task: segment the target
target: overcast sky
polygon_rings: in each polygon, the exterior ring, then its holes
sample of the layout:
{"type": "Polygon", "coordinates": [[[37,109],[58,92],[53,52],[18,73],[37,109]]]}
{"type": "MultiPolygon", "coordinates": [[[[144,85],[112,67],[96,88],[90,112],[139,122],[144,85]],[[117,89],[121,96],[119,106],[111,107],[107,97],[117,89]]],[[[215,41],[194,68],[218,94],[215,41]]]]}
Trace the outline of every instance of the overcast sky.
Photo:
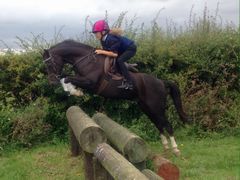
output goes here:
{"type": "MultiPolygon", "coordinates": [[[[124,11],[128,11],[127,15],[130,19],[136,15],[138,16],[136,24],[144,22],[147,24],[154,18],[159,10],[163,8],[158,19],[158,23],[163,26],[166,24],[166,19],[171,19],[178,24],[183,24],[188,21],[192,6],[194,6],[193,11],[197,16],[201,16],[205,5],[206,4],[211,15],[214,15],[219,1],[219,13],[224,23],[232,21],[237,27],[239,23],[239,0],[0,0],[0,40],[5,41],[8,45],[13,46],[16,40],[16,36],[20,36],[22,38],[30,37],[32,32],[35,35],[43,33],[46,38],[51,38],[54,33],[54,28],[58,29],[64,25],[62,32],[65,38],[79,36],[84,29],[84,22],[87,15],[91,21],[104,18],[106,9],[108,11],[110,24],[114,21],[119,14],[124,11]]],[[[2,43],[0,41],[0,47],[3,47],[2,43]]]]}

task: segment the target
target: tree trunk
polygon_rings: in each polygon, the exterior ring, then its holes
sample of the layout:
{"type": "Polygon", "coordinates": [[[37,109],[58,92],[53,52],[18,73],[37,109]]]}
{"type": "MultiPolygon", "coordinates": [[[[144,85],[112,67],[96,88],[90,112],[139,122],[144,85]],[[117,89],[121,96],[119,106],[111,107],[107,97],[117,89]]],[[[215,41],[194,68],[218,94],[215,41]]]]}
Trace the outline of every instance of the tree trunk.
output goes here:
{"type": "Polygon", "coordinates": [[[94,154],[101,163],[106,170],[111,174],[114,179],[119,180],[135,180],[133,179],[140,180],[147,180],[148,178],[144,175],[137,169],[128,161],[120,154],[113,149],[112,147],[105,143],[98,145],[96,152],[95,150],[94,154]]]}
{"type": "Polygon", "coordinates": [[[118,124],[105,115],[101,113],[98,113],[93,116],[93,118],[98,125],[102,127],[107,136],[109,140],[129,161],[133,163],[138,163],[146,160],[146,159],[148,155],[148,149],[146,143],[138,136],[132,133],[128,130],[122,126],[118,124]]]}
{"type": "Polygon", "coordinates": [[[163,180],[163,178],[162,178],[158,175],[152,171],[148,169],[145,169],[141,172],[148,178],[150,179],[148,180],[163,180]]]}
{"type": "Polygon", "coordinates": [[[85,180],[94,180],[94,176],[93,161],[93,154],[87,152],[83,152],[84,158],[84,168],[85,180]]]}
{"type": "Polygon", "coordinates": [[[101,128],[86,114],[78,107],[76,106],[71,106],[67,111],[67,113],[66,113],[69,124],[73,131],[75,136],[83,150],[89,153],[93,153],[95,150],[98,144],[105,142],[106,142],[106,138],[105,134],[101,128]]]}
{"type": "Polygon", "coordinates": [[[78,140],[77,140],[71,127],[69,127],[70,138],[71,152],[71,156],[75,157],[79,156],[82,152],[80,147],[79,144],[78,140]]]}

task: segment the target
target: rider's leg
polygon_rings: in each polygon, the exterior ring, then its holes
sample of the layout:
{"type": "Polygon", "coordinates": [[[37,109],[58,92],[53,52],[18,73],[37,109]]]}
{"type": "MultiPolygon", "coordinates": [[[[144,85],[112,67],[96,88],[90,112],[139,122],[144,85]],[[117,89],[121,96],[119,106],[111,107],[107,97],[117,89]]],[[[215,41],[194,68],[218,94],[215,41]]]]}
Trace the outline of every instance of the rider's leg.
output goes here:
{"type": "Polygon", "coordinates": [[[125,64],[123,63],[125,62],[135,55],[136,53],[136,47],[134,46],[128,49],[124,52],[118,57],[116,62],[118,67],[120,70],[123,76],[126,78],[127,82],[123,84],[120,86],[118,87],[121,88],[132,89],[133,87],[132,80],[129,73],[127,68],[125,64]]]}

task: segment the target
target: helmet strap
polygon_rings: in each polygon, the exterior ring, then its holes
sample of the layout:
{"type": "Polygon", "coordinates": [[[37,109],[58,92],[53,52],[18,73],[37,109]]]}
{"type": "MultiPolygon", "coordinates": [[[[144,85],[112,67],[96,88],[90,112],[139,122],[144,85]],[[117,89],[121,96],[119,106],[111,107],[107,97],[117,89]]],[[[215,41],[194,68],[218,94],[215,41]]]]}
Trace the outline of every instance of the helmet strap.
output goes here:
{"type": "Polygon", "coordinates": [[[102,34],[101,41],[105,35],[109,33],[109,31],[101,31],[101,36],[102,34]],[[104,33],[103,34],[103,32],[104,32],[104,33]]]}

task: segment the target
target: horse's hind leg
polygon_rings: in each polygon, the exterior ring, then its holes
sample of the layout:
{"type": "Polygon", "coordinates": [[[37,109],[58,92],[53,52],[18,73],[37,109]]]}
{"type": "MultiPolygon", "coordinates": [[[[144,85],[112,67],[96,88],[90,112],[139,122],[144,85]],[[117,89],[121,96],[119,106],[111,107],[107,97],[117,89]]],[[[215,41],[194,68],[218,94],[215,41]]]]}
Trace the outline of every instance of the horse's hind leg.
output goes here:
{"type": "Polygon", "coordinates": [[[148,105],[147,106],[144,102],[140,102],[138,103],[143,112],[147,115],[155,126],[159,131],[161,139],[162,145],[163,143],[164,150],[168,150],[169,149],[168,142],[168,141],[165,135],[164,134],[163,126],[162,122],[164,121],[159,121],[157,117],[157,115],[154,115],[148,105]]]}
{"type": "Polygon", "coordinates": [[[161,134],[160,132],[160,137],[165,151],[168,151],[169,149],[168,141],[166,136],[165,136],[163,132],[161,134]]]}
{"type": "MultiPolygon", "coordinates": [[[[178,146],[175,140],[172,126],[167,119],[165,115],[165,110],[161,113],[157,114],[156,120],[158,120],[157,124],[161,124],[162,127],[166,130],[170,137],[171,147],[172,145],[173,153],[177,156],[181,155],[180,154],[180,149],[179,151],[178,146]]],[[[167,149],[166,142],[165,143],[166,138],[160,130],[160,135],[162,142],[163,145],[165,149],[167,149]]]]}
{"type": "MultiPolygon", "coordinates": [[[[162,144],[163,144],[164,150],[169,150],[168,141],[165,135],[164,134],[164,129],[166,130],[170,137],[171,145],[173,149],[173,153],[177,156],[181,155],[180,154],[180,151],[177,146],[175,139],[173,135],[173,129],[171,125],[168,121],[165,115],[165,106],[159,105],[159,103],[155,104],[154,105],[153,101],[147,105],[146,103],[139,103],[139,104],[141,108],[148,116],[157,128],[159,130],[162,144]]],[[[162,102],[163,104],[163,101],[162,102]]]]}
{"type": "Polygon", "coordinates": [[[173,133],[173,129],[171,124],[167,121],[165,121],[165,125],[164,126],[170,137],[171,144],[173,151],[173,153],[177,156],[181,155],[180,154],[180,149],[179,151],[178,146],[175,140],[173,133]]]}

